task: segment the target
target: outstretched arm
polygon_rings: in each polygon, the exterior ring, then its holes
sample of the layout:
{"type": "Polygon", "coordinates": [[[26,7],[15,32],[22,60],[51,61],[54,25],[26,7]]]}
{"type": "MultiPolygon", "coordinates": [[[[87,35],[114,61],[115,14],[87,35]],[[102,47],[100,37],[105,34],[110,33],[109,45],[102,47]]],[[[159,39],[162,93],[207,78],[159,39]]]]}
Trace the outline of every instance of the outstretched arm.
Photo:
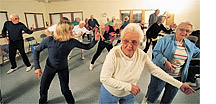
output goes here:
{"type": "Polygon", "coordinates": [[[178,88],[180,88],[180,90],[184,93],[188,95],[191,93],[195,93],[195,91],[190,86],[175,79],[160,68],[157,66],[147,57],[146,63],[145,64],[145,68],[143,69],[146,69],[153,75],[166,82],[167,82],[172,85],[178,88]]]}

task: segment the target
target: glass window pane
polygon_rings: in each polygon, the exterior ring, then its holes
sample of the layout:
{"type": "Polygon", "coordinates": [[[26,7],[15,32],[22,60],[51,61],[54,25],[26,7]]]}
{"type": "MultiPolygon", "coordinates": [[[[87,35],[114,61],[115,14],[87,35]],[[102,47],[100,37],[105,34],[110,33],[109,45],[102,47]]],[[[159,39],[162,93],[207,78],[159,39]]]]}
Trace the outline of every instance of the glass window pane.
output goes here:
{"type": "Polygon", "coordinates": [[[80,17],[81,19],[82,20],[83,20],[82,15],[82,13],[75,12],[74,14],[73,12],[74,20],[76,19],[74,18],[80,17]]]}
{"type": "Polygon", "coordinates": [[[71,20],[71,13],[65,13],[64,12],[63,17],[67,17],[69,20],[70,22],[71,20]]]}
{"type": "Polygon", "coordinates": [[[155,12],[154,10],[148,10],[150,11],[145,11],[145,24],[148,28],[149,22],[149,18],[151,14],[155,12]]]}
{"type": "Polygon", "coordinates": [[[28,28],[32,27],[33,24],[34,28],[36,28],[35,21],[34,14],[26,14],[27,22],[27,24],[28,28]]]}
{"type": "Polygon", "coordinates": [[[38,28],[41,28],[45,27],[43,21],[43,15],[37,14],[36,17],[37,15],[38,28]]]}
{"type": "Polygon", "coordinates": [[[133,11],[133,23],[141,23],[142,19],[142,11],[133,11]]]}
{"type": "Polygon", "coordinates": [[[4,25],[5,21],[7,21],[7,19],[6,14],[8,13],[0,13],[0,31],[1,31],[4,25]]]}
{"type": "Polygon", "coordinates": [[[52,21],[52,25],[56,24],[60,22],[60,14],[53,14],[52,16],[51,14],[52,21]]]}
{"type": "Polygon", "coordinates": [[[129,18],[129,22],[130,20],[130,11],[121,11],[121,19],[123,22],[124,17],[128,16],[129,18]]]}

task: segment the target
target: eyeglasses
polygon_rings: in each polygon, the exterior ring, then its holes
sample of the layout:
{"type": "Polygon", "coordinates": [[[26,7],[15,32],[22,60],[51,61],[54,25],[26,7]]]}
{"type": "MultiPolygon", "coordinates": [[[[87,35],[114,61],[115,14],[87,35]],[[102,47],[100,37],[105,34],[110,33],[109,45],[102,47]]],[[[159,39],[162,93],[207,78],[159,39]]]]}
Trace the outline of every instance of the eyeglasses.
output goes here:
{"type": "Polygon", "coordinates": [[[15,18],[15,20],[18,20],[20,18],[15,18]]]}
{"type": "MultiPolygon", "coordinates": [[[[132,45],[137,45],[138,43],[138,41],[136,40],[131,40],[132,45]]],[[[123,40],[124,45],[125,44],[129,44],[131,42],[128,40],[123,40]]]]}
{"type": "Polygon", "coordinates": [[[186,31],[187,33],[191,33],[191,30],[181,28],[179,29],[181,32],[186,31]]]}

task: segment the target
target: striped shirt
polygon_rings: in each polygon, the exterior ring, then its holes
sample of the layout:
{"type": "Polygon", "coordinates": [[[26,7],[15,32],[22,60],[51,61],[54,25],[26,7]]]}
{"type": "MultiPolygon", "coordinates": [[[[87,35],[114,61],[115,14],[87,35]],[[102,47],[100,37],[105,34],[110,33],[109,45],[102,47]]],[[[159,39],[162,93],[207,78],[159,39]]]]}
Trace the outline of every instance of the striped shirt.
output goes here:
{"type": "Polygon", "coordinates": [[[183,64],[184,64],[186,59],[187,59],[188,56],[184,45],[179,43],[177,43],[177,48],[175,53],[174,56],[172,63],[173,68],[175,68],[175,69],[172,73],[168,73],[172,76],[175,77],[180,77],[181,73],[181,69],[183,64]]]}

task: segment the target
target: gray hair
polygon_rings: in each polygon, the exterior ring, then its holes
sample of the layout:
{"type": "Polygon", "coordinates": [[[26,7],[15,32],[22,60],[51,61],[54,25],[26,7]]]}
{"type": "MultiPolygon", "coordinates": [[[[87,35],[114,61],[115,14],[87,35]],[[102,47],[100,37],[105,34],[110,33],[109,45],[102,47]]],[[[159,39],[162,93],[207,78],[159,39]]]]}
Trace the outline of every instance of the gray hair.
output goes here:
{"type": "Polygon", "coordinates": [[[194,29],[194,28],[193,24],[187,21],[186,22],[182,22],[178,25],[176,29],[180,29],[178,28],[183,24],[185,24],[190,25],[192,30],[194,29]]]}
{"type": "Polygon", "coordinates": [[[130,23],[122,30],[121,35],[121,39],[124,37],[125,33],[137,33],[139,36],[139,41],[142,42],[144,37],[144,35],[143,31],[142,31],[140,26],[139,25],[139,24],[134,23],[130,23]]]}
{"type": "Polygon", "coordinates": [[[11,14],[10,17],[11,20],[14,16],[18,16],[18,17],[20,16],[16,14],[11,14]]]}
{"type": "Polygon", "coordinates": [[[160,23],[161,23],[163,17],[166,18],[166,16],[160,15],[157,20],[158,25],[160,23]]]}
{"type": "Polygon", "coordinates": [[[156,8],[155,13],[158,11],[159,11],[161,10],[157,9],[156,8]]]}
{"type": "Polygon", "coordinates": [[[114,20],[113,26],[117,25],[122,24],[122,21],[119,19],[115,19],[117,20],[114,20]]]}

